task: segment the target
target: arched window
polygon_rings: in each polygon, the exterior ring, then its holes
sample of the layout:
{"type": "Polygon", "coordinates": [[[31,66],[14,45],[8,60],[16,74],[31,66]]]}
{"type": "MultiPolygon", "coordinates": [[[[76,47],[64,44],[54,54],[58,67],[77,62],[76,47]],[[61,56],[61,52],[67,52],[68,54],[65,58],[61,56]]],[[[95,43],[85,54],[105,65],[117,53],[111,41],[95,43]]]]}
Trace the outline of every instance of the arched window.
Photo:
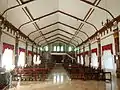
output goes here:
{"type": "Polygon", "coordinates": [[[30,65],[32,64],[32,51],[28,51],[28,60],[27,64],[30,65]]]}
{"type": "Polygon", "coordinates": [[[61,47],[61,51],[63,52],[64,51],[64,47],[62,45],[61,47]]]}
{"type": "Polygon", "coordinates": [[[36,64],[36,54],[34,54],[33,59],[33,63],[36,64]]]}
{"type": "Polygon", "coordinates": [[[22,68],[25,64],[25,52],[20,52],[18,60],[18,66],[22,66],[22,68]]]}
{"type": "Polygon", "coordinates": [[[7,71],[8,70],[12,70],[13,69],[15,65],[13,64],[15,63],[13,57],[14,53],[13,55],[14,46],[6,43],[3,43],[3,50],[2,63],[2,67],[5,67],[7,71]]]}
{"type": "Polygon", "coordinates": [[[40,55],[37,55],[37,57],[36,57],[36,53],[33,58],[33,63],[36,64],[41,64],[40,55]],[[37,58],[37,60],[35,59],[37,58]]]}
{"type": "Polygon", "coordinates": [[[98,68],[98,58],[96,54],[97,53],[92,53],[91,56],[91,66],[94,66],[92,67],[98,68]]]}
{"type": "Polygon", "coordinates": [[[43,51],[42,47],[40,47],[40,50],[43,51]]]}
{"type": "Polygon", "coordinates": [[[89,66],[89,58],[87,54],[85,56],[85,66],[89,66]]]}
{"type": "Polygon", "coordinates": [[[13,61],[13,50],[7,48],[6,50],[5,48],[2,58],[2,67],[5,67],[7,71],[8,70],[12,70],[14,68],[13,61]]]}
{"type": "Polygon", "coordinates": [[[45,46],[45,51],[48,51],[49,50],[48,46],[45,46]]]}
{"type": "Polygon", "coordinates": [[[80,63],[80,58],[81,57],[77,56],[77,63],[80,63]]]}
{"type": "Polygon", "coordinates": [[[107,50],[103,52],[102,61],[102,67],[105,69],[114,69],[114,59],[113,55],[112,55],[110,50],[107,50]],[[109,64],[108,65],[108,63],[109,63],[109,64]]]}
{"type": "Polygon", "coordinates": [[[60,49],[60,46],[57,46],[57,50],[59,53],[60,49]]]}
{"type": "Polygon", "coordinates": [[[41,64],[40,55],[38,55],[37,58],[36,64],[41,64]]]}
{"type": "Polygon", "coordinates": [[[54,50],[52,51],[56,51],[56,46],[54,46],[54,50]]]}
{"type": "Polygon", "coordinates": [[[72,51],[72,47],[70,46],[69,45],[68,51],[72,51]]]}
{"type": "Polygon", "coordinates": [[[112,55],[111,50],[106,50],[103,52],[102,61],[102,68],[107,72],[111,72],[112,75],[116,75],[116,63],[114,61],[114,55],[112,55]]]}
{"type": "Polygon", "coordinates": [[[83,60],[83,56],[81,54],[81,64],[83,65],[84,64],[83,60]]]}

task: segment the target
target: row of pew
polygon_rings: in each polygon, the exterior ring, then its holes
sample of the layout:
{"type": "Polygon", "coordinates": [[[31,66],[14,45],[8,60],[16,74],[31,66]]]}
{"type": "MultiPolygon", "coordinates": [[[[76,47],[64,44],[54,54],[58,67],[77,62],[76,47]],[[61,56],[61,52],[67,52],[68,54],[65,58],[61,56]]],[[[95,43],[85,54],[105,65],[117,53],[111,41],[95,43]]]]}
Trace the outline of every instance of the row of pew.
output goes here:
{"type": "Polygon", "coordinates": [[[22,80],[25,81],[31,81],[35,80],[36,81],[40,80],[45,81],[43,80],[47,79],[48,75],[54,66],[55,65],[51,65],[49,64],[47,68],[45,66],[44,68],[38,67],[33,67],[35,66],[31,67],[26,67],[22,68],[18,67],[20,68],[15,68],[13,72],[13,80],[17,80],[21,79],[22,82],[22,80]]]}
{"type": "MultiPolygon", "coordinates": [[[[8,72],[4,72],[4,70],[1,71],[0,69],[0,90],[7,90],[8,86],[9,88],[10,82],[10,73],[8,72]]],[[[2,67],[1,69],[3,69],[2,67]]]]}
{"type": "Polygon", "coordinates": [[[11,87],[12,81],[19,81],[17,80],[26,81],[35,81],[42,80],[42,81],[46,80],[49,73],[50,73],[54,66],[54,63],[49,63],[45,64],[35,65],[31,66],[33,65],[29,65],[22,67],[17,67],[13,69],[14,70],[8,72],[5,68],[0,68],[0,90],[8,90],[9,87],[11,87]]]}
{"type": "Polygon", "coordinates": [[[88,80],[100,80],[104,81],[108,80],[111,81],[111,72],[104,72],[104,70],[100,69],[96,69],[94,68],[81,65],[75,64],[67,65],[69,64],[63,64],[64,67],[68,73],[71,79],[75,79],[88,80]]]}

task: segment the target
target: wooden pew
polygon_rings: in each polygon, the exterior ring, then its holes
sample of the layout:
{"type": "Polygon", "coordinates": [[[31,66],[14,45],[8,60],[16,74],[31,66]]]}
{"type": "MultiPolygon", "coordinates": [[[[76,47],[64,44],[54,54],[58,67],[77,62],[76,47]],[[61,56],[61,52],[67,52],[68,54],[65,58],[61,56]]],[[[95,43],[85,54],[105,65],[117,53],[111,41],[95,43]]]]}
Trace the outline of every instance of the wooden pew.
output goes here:
{"type": "Polygon", "coordinates": [[[16,68],[15,70],[17,73],[18,77],[22,77],[20,78],[23,79],[23,77],[28,77],[33,79],[34,77],[34,80],[38,80],[36,79],[40,78],[39,76],[41,73],[41,79],[41,80],[45,80],[47,77],[47,73],[48,75],[49,69],[47,68],[20,68],[22,69],[16,68]]]}
{"type": "Polygon", "coordinates": [[[88,80],[100,80],[104,81],[107,80],[111,81],[111,72],[104,72],[104,71],[100,69],[96,69],[91,67],[88,67],[80,65],[71,65],[73,64],[69,65],[65,64],[63,65],[66,70],[70,75],[69,75],[71,79],[75,79],[88,80]],[[105,77],[106,74],[109,74],[110,77],[108,78],[105,77]]]}

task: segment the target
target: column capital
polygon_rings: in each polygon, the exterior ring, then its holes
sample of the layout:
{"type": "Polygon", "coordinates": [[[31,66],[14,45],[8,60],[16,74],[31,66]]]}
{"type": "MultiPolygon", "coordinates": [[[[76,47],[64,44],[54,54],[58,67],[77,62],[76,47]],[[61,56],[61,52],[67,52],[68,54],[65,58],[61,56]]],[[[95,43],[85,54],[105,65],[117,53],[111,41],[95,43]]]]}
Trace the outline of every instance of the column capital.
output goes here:
{"type": "Polygon", "coordinates": [[[118,21],[116,19],[113,23],[113,29],[116,30],[118,29],[118,21]]]}
{"type": "Polygon", "coordinates": [[[91,45],[91,42],[89,42],[88,45],[91,45]]]}
{"type": "Polygon", "coordinates": [[[90,40],[89,38],[88,43],[91,43],[91,39],[90,40]]]}
{"type": "Polygon", "coordinates": [[[114,33],[118,32],[119,29],[117,28],[113,30],[114,33]]]}
{"type": "Polygon", "coordinates": [[[2,27],[0,27],[0,36],[2,33],[2,27]]]}
{"type": "Polygon", "coordinates": [[[96,32],[98,33],[96,35],[97,39],[100,38],[100,32],[96,32]]]}
{"type": "Polygon", "coordinates": [[[34,41],[32,42],[32,46],[36,45],[34,41]]]}
{"type": "Polygon", "coordinates": [[[20,34],[19,31],[16,31],[16,38],[20,38],[20,34]]]}
{"type": "Polygon", "coordinates": [[[100,40],[102,39],[98,38],[97,39],[97,43],[100,44],[100,40]]]}
{"type": "Polygon", "coordinates": [[[83,47],[85,47],[85,43],[83,43],[83,47]]]}
{"type": "Polygon", "coordinates": [[[0,18],[0,26],[3,24],[4,20],[3,18],[0,18]]]}
{"type": "Polygon", "coordinates": [[[36,43],[36,47],[39,47],[38,43],[37,45],[36,43]]]}
{"type": "Polygon", "coordinates": [[[2,31],[2,27],[0,25],[0,31],[2,31]]]}
{"type": "Polygon", "coordinates": [[[29,39],[28,37],[25,39],[28,44],[29,39]]]}
{"type": "Polygon", "coordinates": [[[119,38],[119,34],[118,29],[113,30],[114,34],[113,33],[114,38],[119,38]]]}

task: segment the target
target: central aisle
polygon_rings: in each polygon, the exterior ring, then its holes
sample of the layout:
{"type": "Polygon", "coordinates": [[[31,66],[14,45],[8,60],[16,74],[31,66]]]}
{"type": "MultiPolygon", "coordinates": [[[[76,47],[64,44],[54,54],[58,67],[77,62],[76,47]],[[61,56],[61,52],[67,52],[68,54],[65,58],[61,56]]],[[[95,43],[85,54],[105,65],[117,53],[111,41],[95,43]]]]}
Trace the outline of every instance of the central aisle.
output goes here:
{"type": "Polygon", "coordinates": [[[62,66],[62,64],[58,63],[57,62],[54,68],[49,75],[48,78],[49,81],[53,81],[54,84],[62,84],[68,82],[70,82],[70,79],[66,71],[62,66]]]}
{"type": "Polygon", "coordinates": [[[113,87],[115,83],[114,84],[102,82],[103,81],[94,81],[90,80],[92,81],[87,80],[89,81],[75,80],[70,80],[69,76],[66,71],[62,66],[62,64],[56,64],[54,68],[48,76],[48,79],[45,81],[21,81],[17,82],[17,87],[10,89],[8,90],[120,90],[119,87],[119,86],[118,84],[118,88],[112,89],[112,87],[113,87]]]}

